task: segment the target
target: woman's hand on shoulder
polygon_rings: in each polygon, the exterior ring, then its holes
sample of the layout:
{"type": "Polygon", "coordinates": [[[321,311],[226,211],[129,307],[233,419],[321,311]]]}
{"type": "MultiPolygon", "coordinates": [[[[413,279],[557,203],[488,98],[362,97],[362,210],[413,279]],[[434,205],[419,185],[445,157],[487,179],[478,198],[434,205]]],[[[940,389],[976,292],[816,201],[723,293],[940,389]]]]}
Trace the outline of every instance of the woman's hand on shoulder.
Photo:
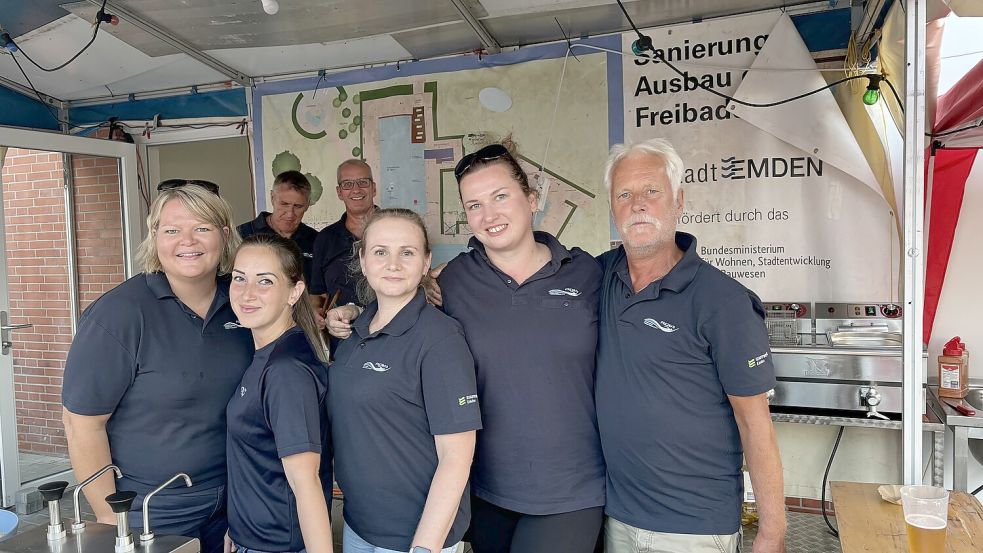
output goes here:
{"type": "Polygon", "coordinates": [[[362,309],[353,304],[346,305],[334,308],[328,311],[325,318],[327,328],[330,334],[336,338],[345,339],[351,335],[351,322],[360,315],[362,309]]]}
{"type": "Polygon", "coordinates": [[[423,283],[424,289],[428,302],[435,306],[440,307],[442,304],[442,297],[440,288],[438,284],[437,280],[442,271],[446,268],[447,263],[444,263],[432,269],[428,274],[429,278],[424,279],[423,283]]]}

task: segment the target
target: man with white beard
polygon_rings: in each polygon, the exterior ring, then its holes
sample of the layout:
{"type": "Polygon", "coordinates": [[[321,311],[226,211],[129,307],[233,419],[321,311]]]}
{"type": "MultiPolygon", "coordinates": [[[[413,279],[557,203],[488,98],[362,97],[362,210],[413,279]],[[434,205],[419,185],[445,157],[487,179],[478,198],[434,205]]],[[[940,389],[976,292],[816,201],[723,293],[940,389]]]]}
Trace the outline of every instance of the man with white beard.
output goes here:
{"type": "Polygon", "coordinates": [[[668,141],[655,139],[628,146],[614,145],[605,168],[605,184],[610,192],[612,214],[624,245],[599,257],[603,269],[595,393],[598,422],[607,471],[605,553],[739,551],[742,492],[742,452],[748,465],[760,515],[759,529],[752,552],[784,552],[785,516],[781,461],[765,394],[776,385],[761,302],[755,294],[698,257],[695,237],[675,230],[683,208],[683,162],[668,141]]]}

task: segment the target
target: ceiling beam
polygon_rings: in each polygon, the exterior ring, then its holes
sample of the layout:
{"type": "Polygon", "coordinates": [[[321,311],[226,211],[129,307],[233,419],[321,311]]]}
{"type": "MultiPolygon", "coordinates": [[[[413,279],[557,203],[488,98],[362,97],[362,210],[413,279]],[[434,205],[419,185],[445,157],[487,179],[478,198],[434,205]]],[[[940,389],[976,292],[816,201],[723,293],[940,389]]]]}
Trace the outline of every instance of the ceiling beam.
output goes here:
{"type": "Polygon", "coordinates": [[[474,16],[465,4],[463,0],[450,0],[460,13],[465,22],[470,26],[478,37],[484,48],[490,54],[498,54],[501,50],[501,46],[482,23],[474,16]]]}
{"type": "MultiPolygon", "coordinates": [[[[106,1],[106,11],[113,14],[171,46],[199,62],[228,77],[232,80],[245,87],[251,87],[253,83],[253,78],[205,53],[189,43],[172,35],[165,29],[145,19],[141,16],[132,12],[114,1],[106,1]]],[[[102,6],[102,0],[87,0],[91,5],[102,6]]]]}
{"type": "Polygon", "coordinates": [[[0,86],[4,87],[36,100],[39,100],[38,95],[47,104],[59,108],[63,107],[64,102],[61,100],[40,92],[37,93],[29,87],[12,80],[0,76],[0,86]]]}

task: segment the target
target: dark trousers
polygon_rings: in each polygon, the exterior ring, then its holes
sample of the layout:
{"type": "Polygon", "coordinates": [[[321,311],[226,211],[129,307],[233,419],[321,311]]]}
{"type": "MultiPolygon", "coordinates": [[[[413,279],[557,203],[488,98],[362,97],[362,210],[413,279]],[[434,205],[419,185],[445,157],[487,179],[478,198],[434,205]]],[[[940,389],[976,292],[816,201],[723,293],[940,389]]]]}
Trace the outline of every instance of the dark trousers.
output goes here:
{"type": "MultiPolygon", "coordinates": [[[[157,494],[150,501],[150,518],[151,528],[156,535],[177,535],[200,539],[202,553],[223,553],[224,536],[228,528],[226,512],[225,486],[210,489],[171,495],[157,494]]],[[[135,534],[139,534],[143,527],[142,512],[143,493],[134,502],[129,518],[131,528],[136,528],[135,534]]]]}
{"type": "Polygon", "coordinates": [[[529,515],[498,507],[472,495],[471,503],[472,517],[470,537],[474,553],[540,553],[552,551],[567,553],[591,553],[595,551],[598,535],[603,523],[603,507],[596,507],[565,513],[546,515],[529,515]]]}

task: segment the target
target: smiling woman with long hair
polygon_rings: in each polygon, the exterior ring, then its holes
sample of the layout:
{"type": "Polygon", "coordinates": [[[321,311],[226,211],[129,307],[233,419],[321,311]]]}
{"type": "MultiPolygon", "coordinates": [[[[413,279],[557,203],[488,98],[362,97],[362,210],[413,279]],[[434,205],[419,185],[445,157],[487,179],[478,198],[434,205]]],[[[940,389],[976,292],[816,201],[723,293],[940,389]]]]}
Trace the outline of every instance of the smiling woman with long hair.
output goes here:
{"type": "Polygon", "coordinates": [[[239,551],[331,553],[332,547],[329,507],[332,486],[331,453],[326,405],[327,373],[324,350],[305,288],[302,253],[294,241],[271,233],[248,236],[238,251],[232,271],[230,298],[240,325],[251,330],[256,352],[228,406],[229,534],[226,551],[239,551]]]}
{"type": "Polygon", "coordinates": [[[82,481],[110,462],[118,466],[124,475],[116,482],[108,473],[85,488],[86,497],[98,521],[113,524],[116,518],[104,498],[118,488],[137,492],[131,522],[140,527],[143,496],[178,472],[185,472],[193,479],[191,488],[170,488],[157,495],[149,516],[156,532],[200,538],[203,553],[221,552],[226,526],[225,490],[226,480],[226,431],[225,408],[252,356],[253,348],[248,331],[238,328],[229,301],[229,274],[239,237],[232,224],[232,207],[216,193],[198,185],[182,183],[162,189],[150,208],[147,220],[148,234],[137,253],[144,272],[132,277],[93,302],[82,315],[66,362],[62,397],[69,452],[77,480],[82,481]]]}
{"type": "Polygon", "coordinates": [[[367,221],[361,241],[356,244],[360,295],[368,307],[354,325],[354,334],[339,345],[330,373],[330,410],[338,484],[344,493],[344,553],[431,553],[455,551],[469,520],[467,484],[477,429],[481,428],[475,384],[474,364],[459,324],[428,304],[420,284],[429,270],[431,254],[425,228],[418,214],[404,209],[377,209],[367,221]]]}

